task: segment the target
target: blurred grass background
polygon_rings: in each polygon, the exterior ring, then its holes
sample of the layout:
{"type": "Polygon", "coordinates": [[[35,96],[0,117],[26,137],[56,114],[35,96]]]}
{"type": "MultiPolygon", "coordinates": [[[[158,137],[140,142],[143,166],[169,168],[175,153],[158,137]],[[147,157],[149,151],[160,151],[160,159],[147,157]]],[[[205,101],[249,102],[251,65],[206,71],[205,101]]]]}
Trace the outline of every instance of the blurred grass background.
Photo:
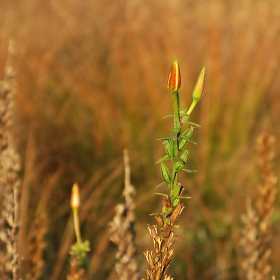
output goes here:
{"type": "MultiPolygon", "coordinates": [[[[162,145],[155,139],[170,134],[171,122],[161,118],[172,112],[172,102],[166,87],[167,74],[174,57],[179,60],[182,76],[181,107],[188,107],[191,101],[191,92],[202,66],[206,66],[207,76],[205,95],[190,119],[203,126],[195,131],[194,139],[200,144],[190,147],[189,168],[199,170],[196,174],[182,176],[181,180],[191,197],[182,216],[175,257],[170,269],[177,279],[243,279],[240,267],[239,237],[240,215],[245,209],[247,196],[255,197],[258,179],[257,164],[254,147],[256,136],[264,130],[271,130],[279,140],[280,84],[279,62],[280,50],[280,3],[275,0],[232,0],[138,1],[112,1],[44,0],[14,1],[2,1],[0,13],[0,73],[2,78],[7,57],[8,40],[13,37],[17,46],[17,83],[18,89],[15,121],[15,133],[19,150],[23,160],[23,182],[21,203],[20,253],[27,258],[28,236],[37,212],[46,212],[48,228],[46,237],[45,266],[42,279],[64,279],[68,268],[68,253],[74,238],[69,202],[72,184],[77,181],[81,187],[83,206],[81,210],[82,235],[91,242],[91,252],[88,259],[88,279],[115,279],[113,266],[115,249],[108,239],[107,224],[113,218],[115,205],[120,202],[123,185],[123,148],[129,148],[131,157],[132,181],[137,190],[136,209],[140,269],[145,266],[142,252],[152,246],[145,225],[154,221],[148,214],[160,208],[160,200],[154,196],[154,188],[161,180],[156,160],[164,154],[162,145]]],[[[279,207],[274,214],[273,248],[280,248],[279,207]]],[[[280,256],[276,249],[273,253],[273,275],[280,277],[280,256]]],[[[276,152],[275,173],[279,174],[279,148],[277,143],[276,152]]]]}

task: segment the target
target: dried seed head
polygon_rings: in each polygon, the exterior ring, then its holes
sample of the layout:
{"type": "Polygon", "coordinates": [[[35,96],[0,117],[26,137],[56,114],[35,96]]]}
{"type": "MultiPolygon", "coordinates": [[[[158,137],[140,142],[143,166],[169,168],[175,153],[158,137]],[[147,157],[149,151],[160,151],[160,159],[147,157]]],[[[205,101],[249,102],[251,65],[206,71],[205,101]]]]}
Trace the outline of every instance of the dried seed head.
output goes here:
{"type": "Polygon", "coordinates": [[[161,248],[162,240],[158,239],[159,240],[155,240],[154,247],[154,248],[156,255],[159,255],[161,252],[161,248]]]}
{"type": "Polygon", "coordinates": [[[163,207],[162,208],[162,213],[168,215],[172,212],[172,205],[169,198],[163,198],[162,203],[163,207]]]}
{"type": "Polygon", "coordinates": [[[153,262],[152,256],[152,252],[148,251],[145,251],[144,254],[146,258],[148,264],[150,268],[153,267],[154,263],[153,262]]]}
{"type": "Polygon", "coordinates": [[[156,270],[155,276],[154,276],[153,280],[160,280],[161,279],[162,271],[161,267],[158,267],[156,270]]]}
{"type": "Polygon", "coordinates": [[[162,237],[164,238],[168,238],[170,235],[172,227],[169,223],[164,229],[162,233],[162,237]]]}
{"type": "Polygon", "coordinates": [[[169,198],[164,197],[162,200],[162,205],[168,208],[172,208],[172,205],[169,198]]]}
{"type": "Polygon", "coordinates": [[[157,229],[155,225],[152,226],[148,225],[147,225],[150,235],[153,239],[156,239],[158,236],[157,229]]]}
{"type": "Polygon", "coordinates": [[[184,208],[184,205],[181,203],[179,203],[175,208],[171,215],[170,219],[170,223],[173,224],[174,224],[174,223],[179,217],[184,208]]]}
{"type": "Polygon", "coordinates": [[[157,222],[159,227],[162,228],[163,228],[164,224],[163,220],[161,216],[157,214],[157,215],[154,216],[157,222]]]}
{"type": "Polygon", "coordinates": [[[167,240],[166,244],[165,245],[167,249],[168,250],[178,238],[178,236],[173,234],[173,233],[172,231],[168,239],[167,240]]]}

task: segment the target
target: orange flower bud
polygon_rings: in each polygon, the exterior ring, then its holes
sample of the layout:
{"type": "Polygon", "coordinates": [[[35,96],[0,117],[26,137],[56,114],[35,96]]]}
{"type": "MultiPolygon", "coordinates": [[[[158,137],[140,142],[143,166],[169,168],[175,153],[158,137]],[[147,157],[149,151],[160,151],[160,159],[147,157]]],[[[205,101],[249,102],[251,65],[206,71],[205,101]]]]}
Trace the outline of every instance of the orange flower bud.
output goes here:
{"type": "Polygon", "coordinates": [[[80,201],[79,188],[77,184],[75,183],[72,188],[71,200],[70,202],[71,208],[79,208],[80,206],[80,201]]]}
{"type": "Polygon", "coordinates": [[[177,60],[178,59],[174,59],[173,63],[172,63],[168,77],[168,81],[167,86],[169,90],[173,92],[178,91],[181,85],[181,77],[179,64],[177,60]]]}
{"type": "Polygon", "coordinates": [[[205,80],[206,73],[205,71],[205,67],[203,67],[201,72],[198,78],[195,86],[193,92],[193,99],[197,101],[199,101],[202,97],[204,92],[205,80]]]}

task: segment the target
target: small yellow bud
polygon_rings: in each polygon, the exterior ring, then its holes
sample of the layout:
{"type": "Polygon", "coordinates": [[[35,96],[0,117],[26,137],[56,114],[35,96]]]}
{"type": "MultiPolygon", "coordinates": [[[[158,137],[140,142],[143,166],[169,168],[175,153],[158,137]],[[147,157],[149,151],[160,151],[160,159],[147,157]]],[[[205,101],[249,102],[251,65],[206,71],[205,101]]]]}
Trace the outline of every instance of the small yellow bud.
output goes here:
{"type": "Polygon", "coordinates": [[[170,91],[174,92],[178,91],[181,85],[181,77],[179,64],[177,60],[178,59],[174,59],[173,63],[172,63],[168,77],[168,81],[167,86],[170,91]]]}
{"type": "Polygon", "coordinates": [[[197,101],[199,101],[202,97],[204,92],[205,80],[206,74],[205,67],[203,67],[198,78],[195,86],[193,92],[193,99],[197,101]]]}
{"type": "Polygon", "coordinates": [[[80,201],[79,188],[77,183],[75,183],[72,188],[71,200],[70,202],[71,208],[79,208],[80,206],[80,201]]]}

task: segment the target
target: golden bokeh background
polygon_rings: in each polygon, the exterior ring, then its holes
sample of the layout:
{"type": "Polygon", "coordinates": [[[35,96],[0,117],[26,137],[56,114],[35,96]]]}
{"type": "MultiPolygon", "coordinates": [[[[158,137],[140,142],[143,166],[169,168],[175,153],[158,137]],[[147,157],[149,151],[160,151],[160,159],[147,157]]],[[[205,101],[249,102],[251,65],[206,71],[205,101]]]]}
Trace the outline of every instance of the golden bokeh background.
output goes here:
{"type": "MultiPolygon", "coordinates": [[[[199,170],[194,174],[183,174],[180,179],[192,199],[187,202],[178,230],[180,237],[175,246],[175,255],[170,270],[176,279],[243,279],[240,261],[239,237],[240,229],[240,215],[245,211],[247,197],[257,200],[259,178],[255,140],[262,131],[269,131],[275,135],[275,173],[279,175],[280,93],[280,3],[275,0],[221,0],[127,1],[31,0],[18,1],[2,1],[0,12],[0,76],[2,80],[7,58],[8,42],[13,39],[17,48],[16,63],[16,77],[17,89],[14,132],[23,164],[22,179],[20,246],[21,254],[26,257],[28,249],[27,238],[37,213],[45,213],[47,222],[45,264],[42,279],[64,279],[68,268],[68,253],[74,238],[69,199],[73,182],[80,184],[82,199],[81,220],[83,237],[91,241],[91,252],[88,257],[88,279],[115,279],[114,256],[116,249],[108,240],[108,222],[113,218],[115,205],[122,201],[123,177],[123,148],[130,150],[132,181],[136,189],[136,228],[140,271],[145,265],[142,252],[153,246],[145,225],[154,221],[148,214],[159,210],[161,202],[154,194],[154,187],[161,182],[158,166],[153,163],[164,154],[164,147],[157,139],[169,134],[172,122],[161,118],[173,112],[170,95],[166,88],[167,73],[174,56],[179,60],[182,76],[181,107],[190,106],[193,86],[202,67],[206,66],[207,76],[205,93],[190,119],[203,127],[196,130],[193,137],[199,145],[189,147],[190,155],[186,168],[199,170]]],[[[272,274],[280,278],[279,231],[280,213],[277,204],[272,220],[272,274]]]]}

